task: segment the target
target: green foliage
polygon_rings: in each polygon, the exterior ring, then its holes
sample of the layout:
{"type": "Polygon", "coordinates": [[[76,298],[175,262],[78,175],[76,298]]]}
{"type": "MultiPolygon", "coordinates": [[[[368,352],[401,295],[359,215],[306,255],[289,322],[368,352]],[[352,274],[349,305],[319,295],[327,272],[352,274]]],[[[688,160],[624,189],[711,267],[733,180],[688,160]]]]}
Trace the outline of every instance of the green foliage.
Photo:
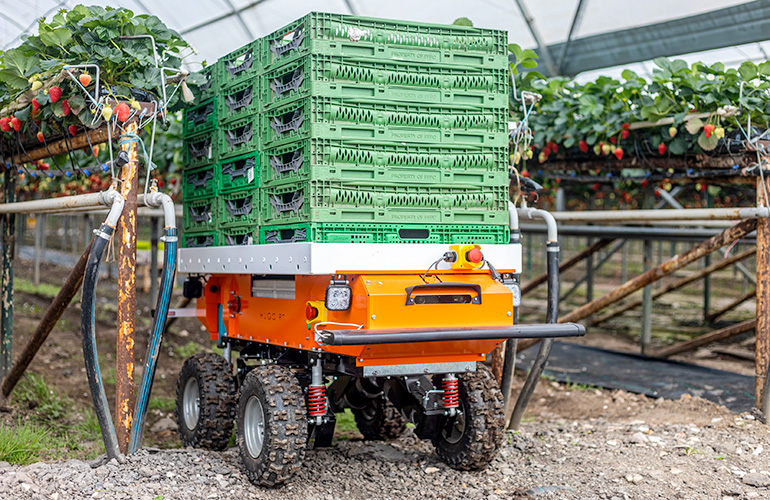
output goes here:
{"type": "Polygon", "coordinates": [[[176,355],[183,359],[185,359],[197,353],[206,351],[206,349],[194,341],[190,341],[185,344],[175,347],[174,351],[176,355]]]}
{"type": "Polygon", "coordinates": [[[32,295],[35,295],[46,298],[51,299],[55,298],[60,290],[60,287],[46,283],[41,283],[36,287],[32,281],[22,278],[16,278],[14,281],[14,287],[15,291],[32,295]]]}
{"type": "MultiPolygon", "coordinates": [[[[50,106],[48,84],[35,91],[30,90],[34,82],[45,82],[61,73],[65,66],[91,64],[100,66],[100,86],[112,97],[119,100],[148,100],[147,94],[138,94],[136,90],[144,91],[157,98],[162,93],[159,67],[180,68],[183,59],[193,51],[179,34],[165,26],[157,17],[149,15],[134,15],[132,11],[122,8],[77,5],[68,11],[62,9],[49,20],[40,19],[37,35],[22,37],[22,45],[8,50],[0,56],[0,106],[6,106],[24,94],[27,103],[34,96],[41,106],[34,118],[41,121],[40,129],[45,134],[61,134],[65,125],[82,123],[90,126],[93,115],[80,86],[68,76],[57,84],[63,90],[62,99],[50,106]],[[73,112],[64,116],[63,100],[69,98],[73,112]],[[153,36],[154,42],[149,38],[124,38],[134,36],[153,36]]],[[[24,138],[32,139],[39,129],[27,119],[31,111],[31,105],[18,110],[15,115],[24,122],[24,138]]],[[[179,107],[179,98],[175,97],[168,107],[172,111],[179,107]]],[[[199,79],[192,77],[191,84],[199,79]]]]}
{"type": "Polygon", "coordinates": [[[73,403],[66,397],[60,397],[57,391],[50,385],[46,381],[43,376],[32,373],[27,373],[22,379],[13,393],[14,400],[20,403],[24,403],[34,410],[38,421],[53,424],[58,424],[60,420],[67,416],[73,403]]]}
{"type": "Polygon", "coordinates": [[[29,422],[25,423],[20,422],[15,426],[10,426],[0,422],[0,461],[4,461],[14,465],[26,465],[37,460],[39,453],[47,448],[50,440],[50,432],[43,428],[29,422]]]}
{"type": "Polygon", "coordinates": [[[156,396],[151,396],[148,407],[149,409],[158,410],[167,413],[174,411],[176,404],[175,399],[170,397],[156,396]]]}
{"type": "Polygon", "coordinates": [[[473,23],[469,18],[465,17],[460,17],[453,22],[453,25],[464,26],[473,27],[473,23]]]}
{"type": "MultiPolygon", "coordinates": [[[[569,148],[575,147],[582,140],[592,147],[602,142],[607,144],[612,137],[619,147],[624,140],[628,145],[638,140],[649,140],[655,149],[661,143],[666,144],[669,154],[683,154],[689,150],[696,152],[710,151],[717,147],[719,138],[712,133],[707,137],[703,126],[710,125],[724,129],[752,123],[767,128],[770,117],[770,63],[754,64],[746,61],[737,69],[727,69],[720,63],[709,65],[696,63],[691,66],[684,61],[659,58],[654,60],[656,67],[649,81],[629,70],[623,71],[621,80],[603,76],[583,84],[563,78],[521,78],[520,88],[543,96],[530,118],[530,125],[535,133],[534,140],[542,148],[553,143],[569,148]],[[671,138],[668,124],[623,132],[624,124],[644,121],[653,123],[665,118],[671,118],[678,133],[671,138]],[[723,116],[725,107],[734,107],[740,110],[739,114],[723,116]],[[687,119],[695,113],[707,113],[704,119],[687,119]]],[[[530,68],[535,57],[513,45],[511,51],[521,67],[530,68]]],[[[513,109],[520,117],[521,105],[513,109]]]]}

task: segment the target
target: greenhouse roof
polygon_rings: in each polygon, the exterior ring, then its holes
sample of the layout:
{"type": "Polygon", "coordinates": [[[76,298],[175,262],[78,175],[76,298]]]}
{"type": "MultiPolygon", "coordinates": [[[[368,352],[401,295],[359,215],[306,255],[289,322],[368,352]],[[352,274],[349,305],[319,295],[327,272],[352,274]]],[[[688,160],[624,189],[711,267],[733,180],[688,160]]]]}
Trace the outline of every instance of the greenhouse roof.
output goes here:
{"type": "Polygon", "coordinates": [[[581,74],[581,78],[595,76],[596,71],[615,75],[620,73],[614,66],[630,67],[643,74],[650,69],[649,61],[655,57],[687,55],[687,61],[722,62],[736,65],[745,60],[767,60],[770,48],[770,0],[747,1],[729,0],[647,0],[643,2],[629,2],[614,0],[428,0],[416,1],[390,0],[385,2],[377,0],[166,0],[161,1],[139,0],[85,1],[67,0],[32,0],[25,2],[3,2],[0,6],[0,49],[15,47],[24,33],[35,33],[38,19],[81,3],[126,7],[136,14],[147,13],[155,15],[186,38],[199,52],[189,60],[191,69],[204,60],[212,61],[254,39],[265,35],[311,11],[346,13],[367,16],[449,24],[459,17],[468,17],[475,26],[508,30],[510,42],[538,50],[541,56],[540,71],[550,74],[581,74]]]}

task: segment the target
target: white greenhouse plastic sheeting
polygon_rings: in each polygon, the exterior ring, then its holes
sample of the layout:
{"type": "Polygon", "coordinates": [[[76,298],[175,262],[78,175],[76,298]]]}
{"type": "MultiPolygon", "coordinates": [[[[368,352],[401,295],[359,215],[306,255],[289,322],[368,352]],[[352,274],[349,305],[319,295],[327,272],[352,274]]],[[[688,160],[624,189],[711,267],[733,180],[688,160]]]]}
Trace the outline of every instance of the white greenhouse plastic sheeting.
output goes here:
{"type": "MultiPolygon", "coordinates": [[[[19,44],[19,36],[26,32],[36,33],[38,18],[51,16],[60,9],[69,8],[79,3],[126,7],[137,14],[146,13],[154,14],[185,37],[198,51],[197,60],[189,59],[191,70],[200,69],[196,63],[205,60],[210,62],[254,39],[265,35],[311,11],[350,13],[366,16],[448,24],[460,17],[470,18],[475,26],[509,30],[509,41],[530,49],[537,46],[515,0],[426,0],[418,1],[388,0],[196,0],[142,0],[84,1],[29,0],[25,2],[0,2],[0,48],[7,49],[19,44]]],[[[576,39],[683,18],[750,2],[733,0],[647,0],[643,2],[630,2],[619,0],[583,0],[584,8],[572,38],[576,39]]],[[[566,41],[579,0],[520,0],[532,17],[535,27],[547,46],[566,41]]],[[[767,60],[770,52],[770,41],[704,52],[686,57],[687,61],[722,62],[734,65],[746,60],[767,60]]],[[[619,76],[620,70],[611,68],[583,73],[581,79],[590,78],[599,73],[619,76]]],[[[624,65],[644,75],[653,67],[649,63],[624,65]]]]}

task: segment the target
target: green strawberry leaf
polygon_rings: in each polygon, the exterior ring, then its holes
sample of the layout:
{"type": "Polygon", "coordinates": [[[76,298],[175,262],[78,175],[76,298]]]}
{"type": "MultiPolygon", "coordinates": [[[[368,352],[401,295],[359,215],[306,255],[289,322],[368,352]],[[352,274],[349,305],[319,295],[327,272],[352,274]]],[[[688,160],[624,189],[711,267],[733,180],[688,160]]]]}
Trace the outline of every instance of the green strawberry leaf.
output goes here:
{"type": "Polygon", "coordinates": [[[702,129],[704,125],[703,121],[697,118],[685,121],[685,127],[688,132],[692,135],[696,134],[702,129]]]}
{"type": "Polygon", "coordinates": [[[698,145],[705,151],[709,151],[713,150],[717,147],[719,139],[718,140],[713,132],[710,137],[706,137],[705,132],[700,134],[698,141],[698,145]]]}

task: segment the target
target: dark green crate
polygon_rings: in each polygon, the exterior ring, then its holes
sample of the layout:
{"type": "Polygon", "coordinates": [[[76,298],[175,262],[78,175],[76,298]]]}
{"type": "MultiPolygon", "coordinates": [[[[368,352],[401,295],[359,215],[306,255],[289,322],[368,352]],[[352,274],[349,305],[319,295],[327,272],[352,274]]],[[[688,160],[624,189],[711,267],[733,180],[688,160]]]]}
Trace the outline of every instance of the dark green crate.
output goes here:
{"type": "Polygon", "coordinates": [[[217,197],[213,197],[208,199],[184,201],[183,206],[183,226],[185,233],[189,231],[191,232],[210,231],[217,228],[217,221],[219,202],[217,197]]]}
{"type": "MultiPolygon", "coordinates": [[[[392,155],[397,157],[397,161],[384,161],[373,150],[367,154],[346,154],[339,152],[345,148],[329,146],[332,141],[317,140],[313,139],[266,150],[263,155],[261,179],[263,185],[271,185],[277,182],[309,180],[331,180],[362,184],[379,184],[383,182],[445,186],[500,186],[507,185],[509,181],[507,166],[504,156],[497,155],[498,164],[491,168],[470,169],[457,167],[452,163],[458,163],[458,156],[449,154],[439,156],[433,164],[423,161],[419,153],[411,155],[392,155]],[[405,163],[411,157],[415,162],[405,163]]],[[[473,160],[476,165],[483,164],[478,157],[484,157],[479,153],[465,156],[473,160]]],[[[494,164],[495,158],[491,157],[489,162],[494,164]]]]}
{"type": "Polygon", "coordinates": [[[207,66],[200,71],[206,81],[197,87],[199,94],[198,101],[202,102],[212,97],[216,96],[219,88],[218,79],[218,62],[207,66]]]}
{"type": "Polygon", "coordinates": [[[244,81],[255,78],[262,71],[263,39],[258,39],[220,58],[218,62],[218,75],[220,91],[227,89],[244,81]]]}
{"type": "Polygon", "coordinates": [[[218,132],[218,153],[220,159],[224,159],[242,155],[258,150],[260,147],[260,139],[259,116],[255,115],[228,123],[219,126],[218,132]]]}
{"type": "Polygon", "coordinates": [[[185,157],[185,168],[193,168],[210,164],[216,161],[218,156],[217,151],[217,131],[211,131],[199,135],[188,137],[183,140],[184,153],[185,157]]]}
{"type": "Polygon", "coordinates": [[[184,202],[213,197],[218,192],[219,178],[219,168],[217,163],[192,169],[183,171],[182,176],[182,188],[183,198],[184,202]]]}
{"type": "Polygon", "coordinates": [[[213,97],[194,107],[185,109],[183,113],[183,136],[192,136],[213,130],[217,124],[217,98],[213,97]]]}
{"type": "Polygon", "coordinates": [[[219,233],[215,229],[210,231],[196,232],[189,232],[185,231],[181,238],[183,248],[200,248],[217,246],[219,243],[219,233]]]}
{"type": "Polygon", "coordinates": [[[219,165],[219,185],[221,193],[243,190],[248,190],[256,188],[260,186],[260,156],[259,152],[253,152],[241,156],[222,160],[219,165]]]}
{"type": "Polygon", "coordinates": [[[220,123],[226,123],[246,117],[258,112],[260,108],[260,92],[259,88],[260,78],[251,78],[239,84],[231,86],[219,93],[218,100],[218,116],[220,123]]]}
{"type": "Polygon", "coordinates": [[[466,187],[453,188],[394,183],[368,186],[329,181],[309,181],[273,185],[260,188],[260,225],[266,225],[311,222],[372,222],[395,223],[508,224],[508,186],[499,186],[470,188],[466,187]]]}
{"type": "Polygon", "coordinates": [[[510,240],[510,232],[508,226],[502,225],[447,224],[437,225],[401,224],[329,223],[306,223],[295,224],[264,226],[259,229],[259,244],[303,242],[346,243],[430,243],[453,244],[507,244],[510,240]]]}
{"type": "Polygon", "coordinates": [[[220,230],[219,239],[220,244],[224,246],[235,246],[254,245],[259,243],[259,227],[251,225],[242,227],[224,228],[220,230]]]}
{"type": "Polygon", "coordinates": [[[295,55],[314,52],[354,56],[366,55],[418,61],[422,63],[439,62],[446,58],[456,64],[479,64],[478,59],[484,57],[492,60],[503,57],[507,58],[508,50],[507,32],[503,31],[452,25],[442,25],[313,12],[276,31],[265,37],[265,50],[264,63],[265,67],[280,63],[282,59],[295,55]]]}
{"type": "Polygon", "coordinates": [[[219,212],[218,221],[221,228],[249,225],[259,225],[260,221],[260,211],[258,190],[254,189],[249,191],[240,191],[232,193],[224,193],[219,196],[219,212]]]}
{"type": "Polygon", "coordinates": [[[268,109],[262,113],[261,138],[263,146],[267,148],[282,145],[292,141],[310,139],[335,139],[360,144],[398,144],[403,143],[433,145],[500,147],[508,144],[507,117],[507,108],[482,112],[426,106],[397,106],[378,104],[349,104],[326,98],[309,97],[296,99],[268,109]]]}

